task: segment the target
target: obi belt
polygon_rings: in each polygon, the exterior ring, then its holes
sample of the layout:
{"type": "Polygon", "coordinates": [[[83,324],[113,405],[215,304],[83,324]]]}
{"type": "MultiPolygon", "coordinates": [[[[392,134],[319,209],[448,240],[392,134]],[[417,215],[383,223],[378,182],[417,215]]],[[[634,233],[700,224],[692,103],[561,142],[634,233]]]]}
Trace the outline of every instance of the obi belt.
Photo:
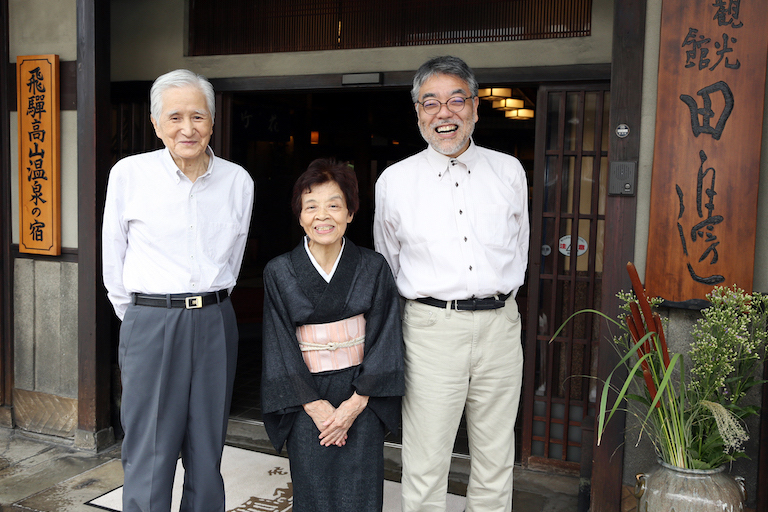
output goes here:
{"type": "Polygon", "coordinates": [[[307,324],[297,327],[296,334],[304,360],[311,373],[316,373],[347,368],[362,363],[364,355],[365,327],[366,322],[363,313],[356,316],[339,321],[323,324],[307,324]]]}

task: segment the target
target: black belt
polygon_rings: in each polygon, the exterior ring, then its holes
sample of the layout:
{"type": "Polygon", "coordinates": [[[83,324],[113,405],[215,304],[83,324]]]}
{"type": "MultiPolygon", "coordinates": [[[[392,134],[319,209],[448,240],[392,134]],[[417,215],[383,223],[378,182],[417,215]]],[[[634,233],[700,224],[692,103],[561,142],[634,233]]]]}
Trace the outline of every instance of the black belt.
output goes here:
{"type": "Polygon", "coordinates": [[[191,293],[162,295],[160,294],[145,294],[133,293],[133,304],[143,306],[170,308],[175,308],[196,309],[221,302],[228,297],[228,290],[224,289],[219,291],[206,293],[195,295],[191,293]]]}
{"type": "Polygon", "coordinates": [[[422,298],[417,298],[416,301],[425,304],[436,307],[454,309],[458,311],[492,310],[501,308],[505,306],[505,301],[510,297],[511,293],[498,295],[498,299],[494,297],[475,299],[444,301],[430,297],[422,298]]]}

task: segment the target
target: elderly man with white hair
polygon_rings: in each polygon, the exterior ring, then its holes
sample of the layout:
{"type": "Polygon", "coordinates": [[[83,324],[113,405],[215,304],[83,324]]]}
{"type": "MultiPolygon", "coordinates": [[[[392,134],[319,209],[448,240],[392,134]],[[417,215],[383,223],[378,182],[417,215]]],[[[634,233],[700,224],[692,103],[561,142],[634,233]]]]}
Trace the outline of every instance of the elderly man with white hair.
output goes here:
{"type": "Polygon", "coordinates": [[[121,319],[119,355],[122,383],[121,419],[125,435],[121,451],[124,471],[123,511],[170,511],[171,491],[179,452],[185,469],[181,511],[225,511],[225,499],[220,467],[235,373],[238,339],[237,321],[229,296],[237,281],[249,229],[254,195],[253,180],[244,168],[215,156],[209,146],[215,113],[214,89],[205,78],[187,70],[175,70],[157,78],[150,92],[152,124],[166,148],[121,159],[110,172],[103,223],[103,279],[116,314],[121,319]]]}

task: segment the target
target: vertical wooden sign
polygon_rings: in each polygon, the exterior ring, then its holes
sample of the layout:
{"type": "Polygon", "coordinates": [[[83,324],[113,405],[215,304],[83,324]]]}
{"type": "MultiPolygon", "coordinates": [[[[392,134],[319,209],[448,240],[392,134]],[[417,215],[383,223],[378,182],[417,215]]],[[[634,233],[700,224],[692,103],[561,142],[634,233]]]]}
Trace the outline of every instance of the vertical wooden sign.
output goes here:
{"type": "Polygon", "coordinates": [[[60,84],[58,55],[17,56],[17,90],[20,228],[19,235],[19,252],[52,255],[59,255],[61,251],[60,162],[60,84]]]}
{"type": "Polygon", "coordinates": [[[700,300],[716,285],[737,285],[747,290],[752,290],[756,228],[758,186],[768,44],[768,0],[663,0],[657,110],[646,277],[646,290],[669,301],[683,303],[700,300]]]}

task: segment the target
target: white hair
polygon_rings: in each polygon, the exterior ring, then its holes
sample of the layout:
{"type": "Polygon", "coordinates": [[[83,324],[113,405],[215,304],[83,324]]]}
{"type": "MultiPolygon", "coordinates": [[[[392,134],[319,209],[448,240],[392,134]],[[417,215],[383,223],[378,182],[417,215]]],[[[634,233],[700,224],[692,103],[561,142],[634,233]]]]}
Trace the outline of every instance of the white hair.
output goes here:
{"type": "Polygon", "coordinates": [[[150,91],[150,112],[152,117],[158,122],[162,113],[162,96],[165,91],[172,87],[180,87],[191,86],[196,87],[204,94],[211,119],[215,119],[215,96],[213,88],[209,81],[203,76],[185,69],[178,69],[159,76],[154,82],[150,91]]]}

